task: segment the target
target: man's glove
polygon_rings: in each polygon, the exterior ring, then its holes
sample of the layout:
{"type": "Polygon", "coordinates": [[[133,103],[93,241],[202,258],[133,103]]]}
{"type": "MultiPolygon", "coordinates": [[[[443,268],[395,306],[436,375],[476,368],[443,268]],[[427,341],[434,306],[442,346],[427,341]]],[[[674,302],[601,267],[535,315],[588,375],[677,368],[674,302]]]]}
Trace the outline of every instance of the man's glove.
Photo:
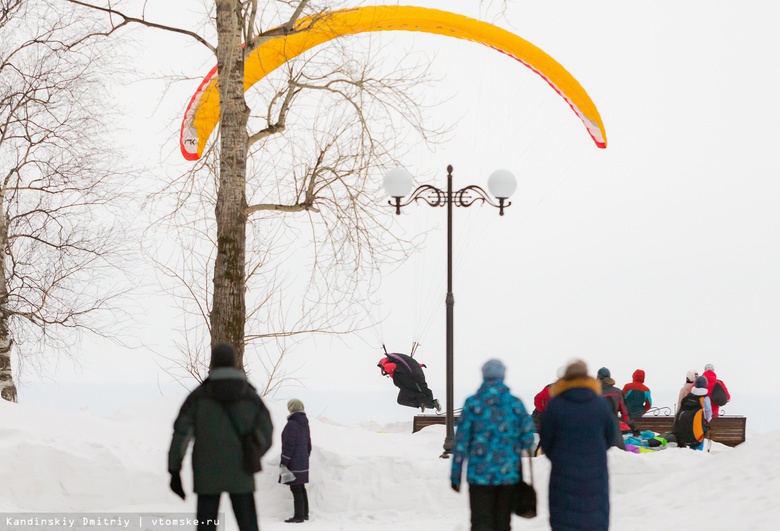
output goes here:
{"type": "Polygon", "coordinates": [[[454,491],[459,493],[460,491],[460,485],[453,482],[451,482],[451,487],[454,491]]]}
{"type": "Polygon", "coordinates": [[[636,428],[633,428],[632,433],[633,436],[636,437],[641,437],[641,431],[636,428]]]}
{"type": "Polygon", "coordinates": [[[186,500],[186,495],[183,489],[180,472],[176,471],[170,471],[171,476],[170,485],[171,490],[183,500],[186,500]]]}

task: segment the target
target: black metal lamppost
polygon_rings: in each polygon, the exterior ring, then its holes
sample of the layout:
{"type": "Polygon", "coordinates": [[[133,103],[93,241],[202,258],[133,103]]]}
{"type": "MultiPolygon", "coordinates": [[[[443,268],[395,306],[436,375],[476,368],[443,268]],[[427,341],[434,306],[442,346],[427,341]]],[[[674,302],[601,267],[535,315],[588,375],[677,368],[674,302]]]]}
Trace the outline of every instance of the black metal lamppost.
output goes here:
{"type": "Polygon", "coordinates": [[[445,301],[446,305],[446,436],[444,441],[442,458],[448,457],[454,444],[454,301],[452,277],[452,218],[453,206],[468,207],[479,202],[498,208],[502,217],[505,209],[512,204],[507,199],[516,191],[517,183],[513,174],[506,170],[498,170],[492,173],[488,179],[488,188],[491,195],[478,186],[472,185],[453,191],[452,182],[453,165],[447,165],[447,189],[442,190],[431,185],[422,185],[413,190],[413,180],[410,173],[402,168],[391,169],[384,178],[383,184],[388,195],[394,199],[388,203],[396,208],[396,214],[400,215],[401,208],[421,200],[433,207],[447,206],[447,292],[445,301]]]}

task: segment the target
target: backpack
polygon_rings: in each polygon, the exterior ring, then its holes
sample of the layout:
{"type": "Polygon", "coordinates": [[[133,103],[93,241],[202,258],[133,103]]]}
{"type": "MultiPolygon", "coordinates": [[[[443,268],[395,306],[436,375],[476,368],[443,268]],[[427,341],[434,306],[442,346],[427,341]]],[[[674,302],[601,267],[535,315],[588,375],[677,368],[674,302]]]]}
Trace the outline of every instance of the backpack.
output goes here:
{"type": "Polygon", "coordinates": [[[267,452],[270,448],[272,444],[272,425],[269,412],[264,406],[258,412],[259,421],[257,430],[253,430],[243,436],[241,441],[242,445],[242,463],[245,470],[252,473],[258,472],[262,470],[261,459],[267,452]]]}
{"type": "Polygon", "coordinates": [[[710,396],[712,404],[721,407],[727,404],[729,400],[727,393],[721,381],[717,379],[714,385],[710,396]]]}
{"type": "Polygon", "coordinates": [[[705,429],[703,411],[703,398],[689,393],[682,401],[680,408],[676,415],[672,431],[679,446],[695,445],[703,441],[705,433],[705,429]]]}

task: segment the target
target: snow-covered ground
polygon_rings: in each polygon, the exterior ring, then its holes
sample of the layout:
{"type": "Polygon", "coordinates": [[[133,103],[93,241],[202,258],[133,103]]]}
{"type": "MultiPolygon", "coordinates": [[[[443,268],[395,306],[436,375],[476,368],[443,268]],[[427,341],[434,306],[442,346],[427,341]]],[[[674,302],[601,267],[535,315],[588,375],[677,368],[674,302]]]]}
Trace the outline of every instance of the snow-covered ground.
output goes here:
{"type": "MultiPolygon", "coordinates": [[[[165,398],[125,408],[108,417],[59,409],[10,404],[0,400],[0,467],[6,478],[0,491],[0,529],[10,529],[5,518],[16,513],[54,513],[60,516],[83,513],[120,514],[170,514],[194,516],[196,497],[190,494],[184,503],[168,490],[166,459],[172,424],[182,400],[165,398]]],[[[440,425],[411,434],[411,423],[340,425],[322,417],[312,419],[313,454],[309,490],[311,518],[304,528],[315,530],[385,530],[424,531],[447,530],[466,531],[469,527],[468,494],[457,494],[449,489],[449,461],[438,458],[445,432],[440,425]]],[[[610,449],[612,530],[625,531],[684,525],[703,526],[708,530],[776,530],[780,519],[780,459],[776,457],[780,433],[750,434],[747,442],[734,450],[714,443],[710,453],[670,448],[656,453],[638,455],[610,449]]],[[[265,471],[258,475],[256,497],[262,530],[290,529],[283,521],[292,514],[292,498],[288,488],[275,482],[279,456],[278,438],[287,413],[282,403],[266,401],[274,417],[276,443],[265,459],[265,471]]],[[[540,497],[540,516],[533,520],[513,519],[515,529],[548,530],[546,497],[549,462],[543,457],[534,459],[534,477],[540,497]]],[[[227,499],[223,500],[228,531],[235,528],[227,499]]],[[[185,487],[190,493],[192,481],[186,462],[185,487]]]]}

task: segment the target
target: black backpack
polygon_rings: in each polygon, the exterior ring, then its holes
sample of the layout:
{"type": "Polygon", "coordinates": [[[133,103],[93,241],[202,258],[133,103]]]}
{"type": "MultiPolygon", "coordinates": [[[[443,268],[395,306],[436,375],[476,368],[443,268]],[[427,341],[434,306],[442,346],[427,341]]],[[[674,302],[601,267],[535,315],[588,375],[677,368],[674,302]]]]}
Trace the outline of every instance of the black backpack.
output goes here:
{"type": "Polygon", "coordinates": [[[720,380],[716,380],[711,393],[710,397],[713,404],[717,406],[721,407],[727,404],[729,400],[728,396],[724,387],[720,380]]]}
{"type": "Polygon", "coordinates": [[[690,393],[680,402],[680,408],[675,417],[672,432],[679,447],[684,447],[690,445],[695,445],[703,440],[705,433],[705,428],[702,401],[702,397],[690,393]]]}

